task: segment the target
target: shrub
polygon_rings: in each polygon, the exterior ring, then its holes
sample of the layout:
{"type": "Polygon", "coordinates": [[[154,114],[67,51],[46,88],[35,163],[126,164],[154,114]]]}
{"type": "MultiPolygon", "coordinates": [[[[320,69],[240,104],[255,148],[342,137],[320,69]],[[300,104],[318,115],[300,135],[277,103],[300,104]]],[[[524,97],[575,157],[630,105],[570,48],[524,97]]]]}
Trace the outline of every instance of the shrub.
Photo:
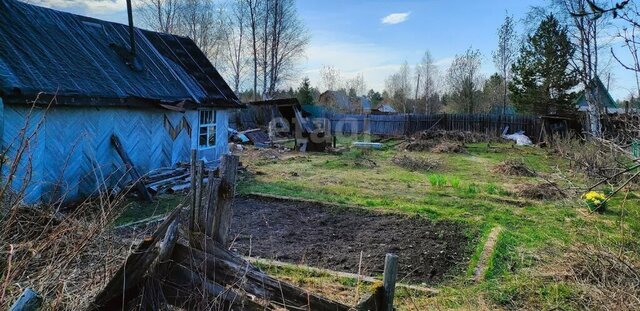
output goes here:
{"type": "Polygon", "coordinates": [[[581,197],[585,200],[585,202],[591,211],[602,213],[606,210],[607,201],[606,200],[606,196],[603,194],[595,191],[591,191],[586,193],[581,197]]]}
{"type": "Polygon", "coordinates": [[[446,186],[447,182],[447,180],[445,176],[437,174],[432,174],[428,176],[428,179],[430,183],[433,187],[440,188],[442,188],[446,186]]]}

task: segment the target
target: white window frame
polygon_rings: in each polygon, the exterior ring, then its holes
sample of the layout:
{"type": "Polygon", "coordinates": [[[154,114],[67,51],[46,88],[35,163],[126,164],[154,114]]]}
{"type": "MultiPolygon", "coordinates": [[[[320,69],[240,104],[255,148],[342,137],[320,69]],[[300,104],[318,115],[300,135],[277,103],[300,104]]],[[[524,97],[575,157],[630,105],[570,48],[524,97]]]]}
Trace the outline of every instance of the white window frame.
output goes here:
{"type": "Polygon", "coordinates": [[[217,131],[216,122],[217,114],[216,110],[210,109],[204,110],[198,110],[198,122],[199,124],[197,134],[197,143],[200,150],[210,149],[215,148],[216,144],[216,129],[217,131]],[[201,139],[204,137],[206,143],[203,145],[201,139]]]}

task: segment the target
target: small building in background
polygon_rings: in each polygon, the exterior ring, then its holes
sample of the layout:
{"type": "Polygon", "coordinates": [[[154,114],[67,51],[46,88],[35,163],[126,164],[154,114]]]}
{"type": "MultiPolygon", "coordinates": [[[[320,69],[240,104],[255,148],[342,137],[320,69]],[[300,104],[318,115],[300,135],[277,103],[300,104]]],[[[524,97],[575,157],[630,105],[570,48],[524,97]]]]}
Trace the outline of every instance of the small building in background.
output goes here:
{"type": "Polygon", "coordinates": [[[0,140],[5,160],[2,167],[2,182],[10,181],[14,191],[23,193],[26,203],[70,201],[97,194],[126,181],[127,171],[112,142],[116,136],[141,175],[155,169],[189,161],[192,148],[197,150],[197,157],[215,165],[220,156],[228,152],[228,110],[242,107],[238,98],[194,42],[189,38],[143,30],[134,27],[44,8],[13,0],[0,0],[0,140]]]}
{"type": "Polygon", "coordinates": [[[381,105],[372,110],[372,114],[394,114],[398,112],[390,105],[391,104],[386,103],[382,103],[381,105]]]}
{"type": "MultiPolygon", "coordinates": [[[[607,89],[599,77],[596,76],[591,83],[591,88],[592,96],[597,99],[606,113],[610,114],[621,113],[625,113],[624,108],[620,108],[607,89]]],[[[585,92],[586,91],[582,91],[576,100],[576,107],[579,112],[585,112],[589,111],[589,106],[586,99],[585,92]]]]}

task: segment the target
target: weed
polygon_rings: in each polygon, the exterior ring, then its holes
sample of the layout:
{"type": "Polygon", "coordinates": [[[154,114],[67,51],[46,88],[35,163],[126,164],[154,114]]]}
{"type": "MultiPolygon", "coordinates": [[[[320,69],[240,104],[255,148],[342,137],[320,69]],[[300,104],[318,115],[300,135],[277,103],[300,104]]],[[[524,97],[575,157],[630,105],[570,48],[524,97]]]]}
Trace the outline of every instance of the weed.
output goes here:
{"type": "Polygon", "coordinates": [[[461,182],[459,178],[455,177],[450,177],[449,180],[449,182],[452,188],[457,190],[458,189],[460,188],[460,184],[461,182]]]}
{"type": "Polygon", "coordinates": [[[432,174],[428,176],[428,179],[431,185],[432,186],[438,188],[443,188],[445,187],[447,183],[447,179],[445,176],[438,174],[432,174]]]}

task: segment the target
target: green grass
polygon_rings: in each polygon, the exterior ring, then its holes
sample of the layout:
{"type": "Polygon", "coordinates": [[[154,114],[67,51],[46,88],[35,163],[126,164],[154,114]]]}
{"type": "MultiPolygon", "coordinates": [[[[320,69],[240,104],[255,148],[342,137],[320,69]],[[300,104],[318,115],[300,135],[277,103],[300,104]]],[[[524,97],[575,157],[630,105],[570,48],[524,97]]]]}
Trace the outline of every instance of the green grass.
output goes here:
{"type": "MultiPolygon", "coordinates": [[[[544,262],[557,259],[576,243],[607,243],[611,245],[625,245],[626,249],[640,251],[640,243],[632,237],[640,233],[640,207],[637,196],[630,195],[626,203],[623,223],[626,233],[620,233],[621,194],[609,201],[608,211],[601,215],[589,214],[579,198],[566,201],[539,202],[517,198],[517,186],[525,184],[535,184],[545,182],[535,177],[506,176],[493,171],[494,166],[510,158],[522,159],[527,165],[538,172],[555,173],[557,168],[570,173],[569,164],[542,149],[531,147],[513,147],[509,144],[470,144],[468,154],[447,154],[415,153],[439,161],[443,164],[437,175],[410,171],[392,164],[391,158],[401,152],[392,147],[393,142],[386,142],[383,150],[351,150],[341,155],[311,154],[288,161],[263,161],[255,165],[255,169],[267,173],[263,175],[251,175],[241,180],[237,188],[240,194],[253,192],[311,199],[347,205],[359,205],[370,209],[387,210],[422,215],[436,221],[453,221],[465,224],[472,242],[467,269],[440,286],[442,293],[432,298],[423,297],[421,301],[433,302],[445,309],[451,308],[474,309],[475,303],[485,304],[484,297],[497,306],[508,306],[513,299],[536,302],[534,309],[564,308],[573,309],[571,298],[577,290],[568,284],[558,284],[542,279],[532,279],[528,272],[541,266],[544,262]],[[468,284],[467,279],[477,263],[487,234],[496,224],[503,227],[486,271],[487,281],[477,284],[468,284]],[[376,163],[375,167],[356,166],[356,162],[366,158],[376,163]],[[288,177],[293,170],[301,175],[294,179],[288,177]]],[[[585,186],[584,177],[570,174],[573,186],[585,186]]],[[[557,180],[561,187],[566,185],[564,180],[557,180]]],[[[338,143],[350,144],[350,139],[338,143]]],[[[248,163],[256,160],[242,159],[248,163]]]]}
{"type": "Polygon", "coordinates": [[[114,225],[118,226],[151,217],[164,214],[172,210],[184,201],[184,196],[176,195],[171,196],[163,196],[151,203],[143,202],[137,200],[133,200],[127,204],[125,211],[117,218],[114,225]]]}

